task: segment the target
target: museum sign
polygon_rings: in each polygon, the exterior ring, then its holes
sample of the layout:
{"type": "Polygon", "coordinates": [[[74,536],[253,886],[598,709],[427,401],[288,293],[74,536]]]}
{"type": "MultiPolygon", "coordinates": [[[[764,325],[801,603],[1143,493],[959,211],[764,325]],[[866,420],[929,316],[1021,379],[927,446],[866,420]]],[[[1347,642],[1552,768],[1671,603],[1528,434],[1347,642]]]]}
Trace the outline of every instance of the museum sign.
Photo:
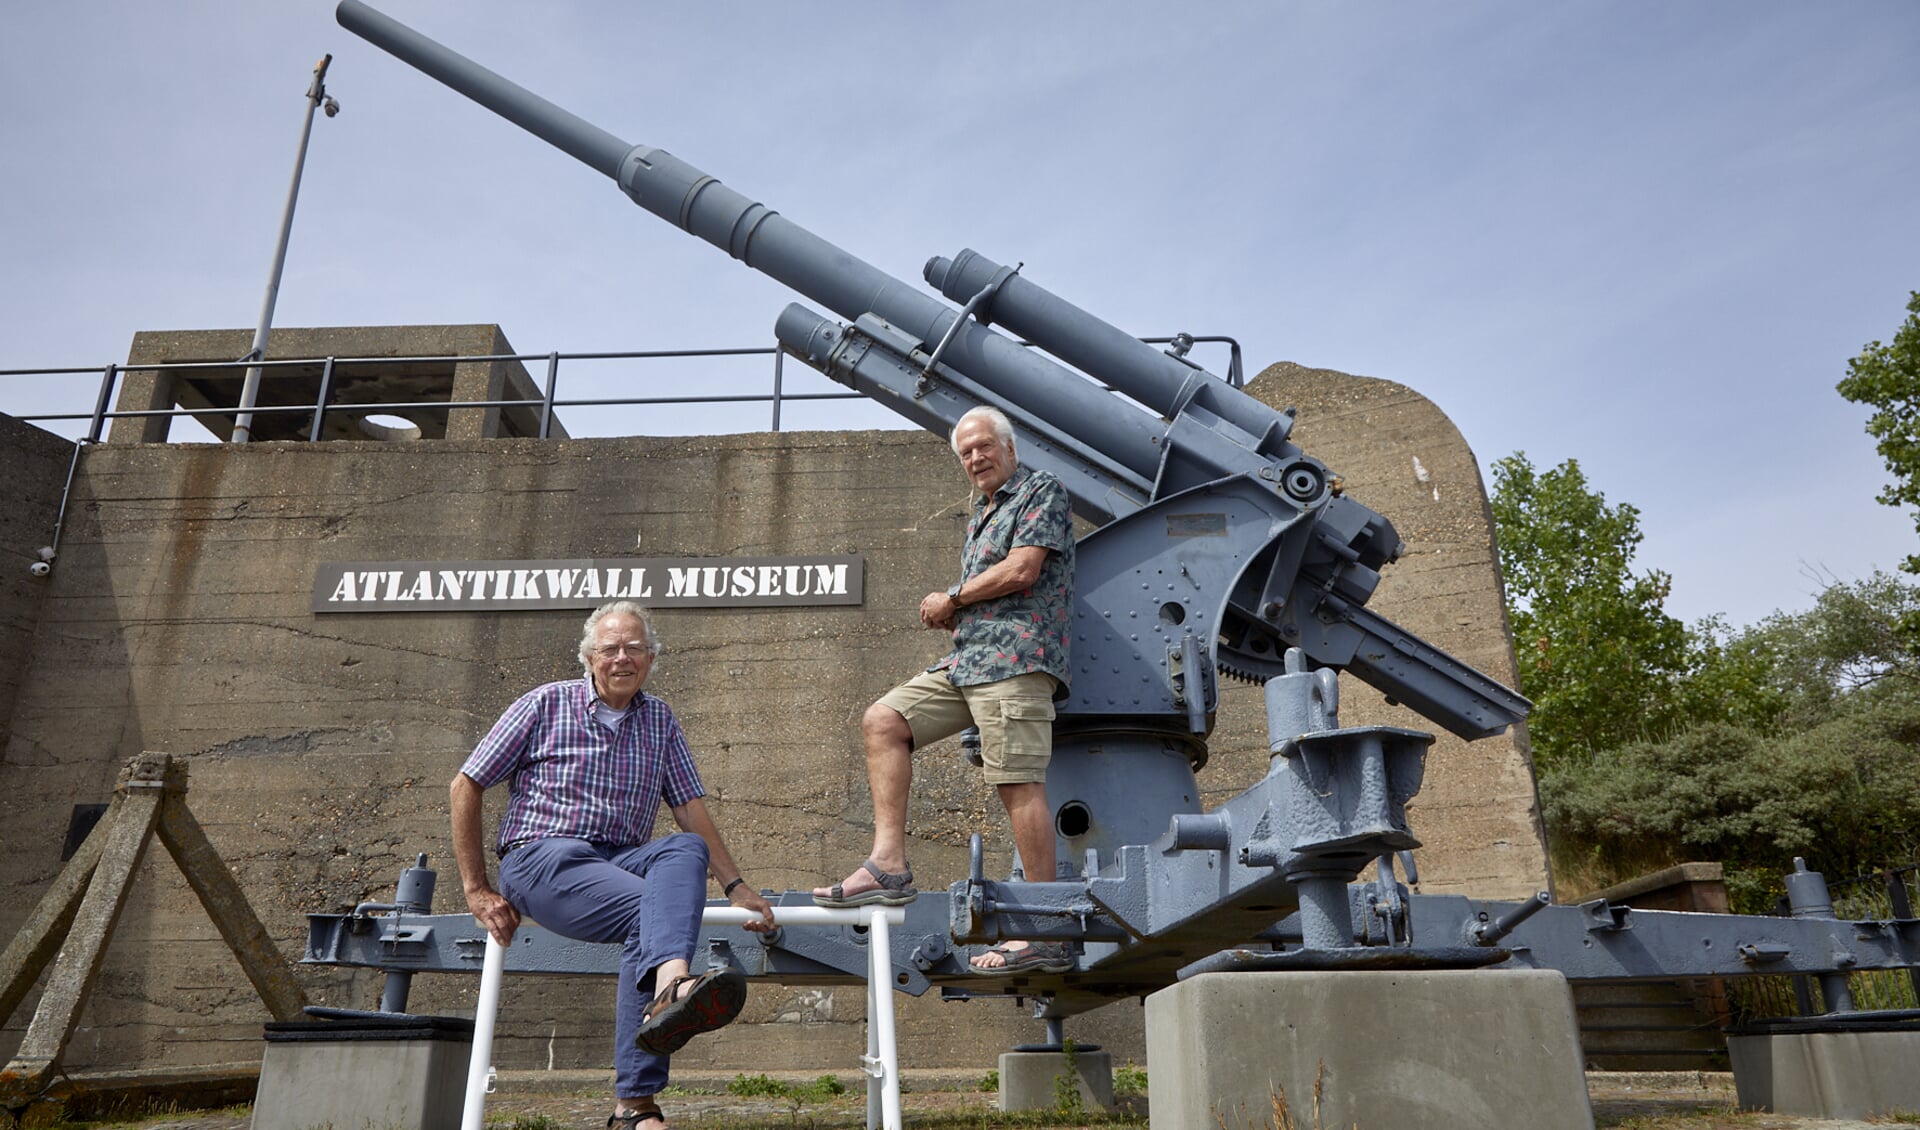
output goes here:
{"type": "Polygon", "coordinates": [[[630,599],[655,608],[840,605],[859,605],[863,602],[864,562],[859,555],[791,557],[711,557],[498,561],[400,562],[328,562],[317,566],[312,608],[315,613],[561,609],[592,608],[611,600],[630,599]]]}

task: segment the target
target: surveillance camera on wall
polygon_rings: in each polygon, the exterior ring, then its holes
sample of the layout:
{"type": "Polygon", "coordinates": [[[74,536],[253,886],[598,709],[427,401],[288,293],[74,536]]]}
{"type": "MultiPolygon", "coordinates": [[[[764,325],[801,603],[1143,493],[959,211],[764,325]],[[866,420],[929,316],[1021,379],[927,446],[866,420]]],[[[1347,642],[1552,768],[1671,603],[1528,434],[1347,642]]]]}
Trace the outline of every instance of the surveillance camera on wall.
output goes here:
{"type": "Polygon", "coordinates": [[[30,565],[30,574],[36,577],[45,577],[50,575],[52,570],[51,563],[44,561],[36,561],[30,565]]]}

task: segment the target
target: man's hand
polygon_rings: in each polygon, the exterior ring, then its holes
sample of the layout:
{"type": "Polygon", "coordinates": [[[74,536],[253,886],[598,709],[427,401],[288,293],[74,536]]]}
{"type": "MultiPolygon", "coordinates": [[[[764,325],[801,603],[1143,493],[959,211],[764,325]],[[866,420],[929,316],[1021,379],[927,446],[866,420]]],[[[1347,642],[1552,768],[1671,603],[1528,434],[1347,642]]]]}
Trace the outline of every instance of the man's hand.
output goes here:
{"type": "Polygon", "coordinates": [[[920,602],[919,613],[923,627],[931,629],[952,630],[956,621],[958,605],[946,591],[930,593],[920,602]]]}
{"type": "Polygon", "coordinates": [[[520,919],[518,912],[502,895],[490,889],[481,889],[467,893],[468,908],[476,920],[485,927],[490,935],[504,947],[509,946],[520,919]]]}
{"type": "MultiPolygon", "coordinates": [[[[1050,549],[1044,546],[1020,545],[1011,549],[1007,556],[964,581],[968,606],[978,605],[996,598],[1028,589],[1038,580],[1050,549]]],[[[945,591],[927,594],[920,603],[919,614],[924,627],[951,630],[955,626],[960,608],[959,602],[945,591]]]]}
{"type": "Polygon", "coordinates": [[[746,884],[736,887],[728,897],[732,905],[750,910],[763,916],[761,921],[751,921],[742,925],[744,929],[757,933],[769,933],[778,928],[775,923],[772,905],[768,901],[759,891],[746,884]]]}

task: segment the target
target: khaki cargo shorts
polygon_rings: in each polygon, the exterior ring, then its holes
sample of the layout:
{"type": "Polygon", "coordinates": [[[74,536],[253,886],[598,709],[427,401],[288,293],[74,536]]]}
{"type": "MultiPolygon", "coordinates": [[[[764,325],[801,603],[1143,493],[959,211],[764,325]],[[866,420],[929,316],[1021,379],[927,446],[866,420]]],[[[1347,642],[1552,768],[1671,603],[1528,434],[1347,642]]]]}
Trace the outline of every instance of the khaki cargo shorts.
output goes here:
{"type": "Polygon", "coordinates": [[[1044,783],[1051,752],[1056,678],[1044,672],[1034,672],[991,683],[962,687],[952,686],[944,670],[921,673],[883,696],[878,702],[896,711],[909,723],[915,750],[976,725],[981,732],[985,780],[990,784],[1044,783]]]}

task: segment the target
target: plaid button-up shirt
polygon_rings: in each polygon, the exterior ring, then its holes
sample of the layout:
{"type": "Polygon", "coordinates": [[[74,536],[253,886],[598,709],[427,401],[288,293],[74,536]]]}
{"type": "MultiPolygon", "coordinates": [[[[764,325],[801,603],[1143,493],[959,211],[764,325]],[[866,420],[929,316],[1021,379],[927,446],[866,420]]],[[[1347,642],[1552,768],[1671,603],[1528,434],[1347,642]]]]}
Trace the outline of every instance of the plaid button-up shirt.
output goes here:
{"type": "Polygon", "coordinates": [[[537,838],[564,837],[623,846],[649,841],[661,802],[673,808],[705,794],[683,732],[665,701],[643,693],[636,696],[616,729],[609,729],[594,716],[596,696],[590,681],[582,678],[547,684],[523,695],[503,714],[461,767],[461,772],[484,788],[509,780],[510,798],[496,841],[499,852],[537,838]]]}

